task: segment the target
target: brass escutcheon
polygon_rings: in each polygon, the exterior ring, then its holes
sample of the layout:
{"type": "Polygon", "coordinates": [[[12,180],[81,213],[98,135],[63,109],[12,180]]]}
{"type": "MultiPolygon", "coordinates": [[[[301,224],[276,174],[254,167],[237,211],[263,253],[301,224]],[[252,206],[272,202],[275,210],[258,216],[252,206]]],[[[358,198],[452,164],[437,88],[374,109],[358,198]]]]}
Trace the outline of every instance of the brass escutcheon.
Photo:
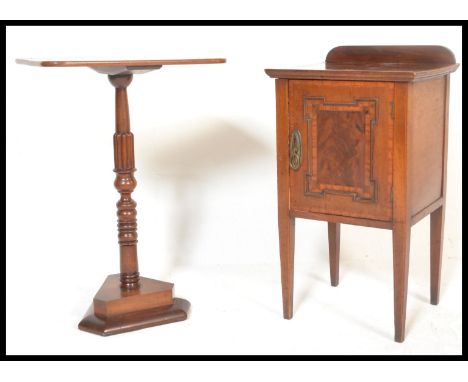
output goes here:
{"type": "Polygon", "coordinates": [[[296,171],[300,168],[302,160],[302,146],[301,137],[300,133],[298,129],[294,129],[291,135],[289,148],[290,162],[290,167],[296,171]]]}

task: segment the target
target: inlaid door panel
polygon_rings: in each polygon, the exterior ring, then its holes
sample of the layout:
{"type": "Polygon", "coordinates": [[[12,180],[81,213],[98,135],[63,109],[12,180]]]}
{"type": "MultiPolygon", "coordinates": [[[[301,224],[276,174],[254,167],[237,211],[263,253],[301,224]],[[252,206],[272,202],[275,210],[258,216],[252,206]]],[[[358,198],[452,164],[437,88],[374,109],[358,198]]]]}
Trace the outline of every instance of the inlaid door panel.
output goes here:
{"type": "Polygon", "coordinates": [[[291,209],[389,221],[392,217],[391,190],[392,185],[393,97],[394,85],[390,82],[325,81],[313,80],[291,80],[289,84],[289,121],[290,187],[291,209]]]}

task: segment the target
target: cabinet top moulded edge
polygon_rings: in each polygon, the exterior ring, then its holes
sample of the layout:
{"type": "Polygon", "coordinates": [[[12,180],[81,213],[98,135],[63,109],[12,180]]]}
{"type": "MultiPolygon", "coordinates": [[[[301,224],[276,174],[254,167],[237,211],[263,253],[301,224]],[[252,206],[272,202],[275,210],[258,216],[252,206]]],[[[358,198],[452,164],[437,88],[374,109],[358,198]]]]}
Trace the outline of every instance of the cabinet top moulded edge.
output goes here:
{"type": "Polygon", "coordinates": [[[456,63],[454,54],[448,49],[442,46],[428,45],[409,45],[393,46],[338,46],[328,52],[325,62],[317,65],[277,69],[265,69],[266,74],[273,78],[298,79],[341,80],[370,81],[386,81],[407,82],[436,77],[448,74],[455,71],[460,65],[456,63]]]}

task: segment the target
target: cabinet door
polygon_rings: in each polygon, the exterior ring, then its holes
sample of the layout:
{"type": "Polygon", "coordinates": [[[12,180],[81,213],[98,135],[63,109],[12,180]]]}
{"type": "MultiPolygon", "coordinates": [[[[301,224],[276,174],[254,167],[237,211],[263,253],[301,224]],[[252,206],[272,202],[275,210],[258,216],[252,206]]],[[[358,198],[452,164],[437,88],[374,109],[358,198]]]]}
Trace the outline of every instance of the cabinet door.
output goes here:
{"type": "Polygon", "coordinates": [[[387,221],[392,219],[392,195],[393,113],[394,84],[389,82],[328,81],[311,80],[290,80],[289,85],[289,144],[290,166],[290,201],[292,210],[314,212],[387,221]]]}

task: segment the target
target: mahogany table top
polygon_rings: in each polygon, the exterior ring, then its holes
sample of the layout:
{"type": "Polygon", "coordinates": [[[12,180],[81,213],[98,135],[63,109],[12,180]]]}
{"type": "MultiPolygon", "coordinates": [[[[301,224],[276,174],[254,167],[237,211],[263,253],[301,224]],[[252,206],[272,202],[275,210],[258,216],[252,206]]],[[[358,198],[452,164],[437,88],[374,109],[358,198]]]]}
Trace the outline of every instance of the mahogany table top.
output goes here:
{"type": "Polygon", "coordinates": [[[196,59],[161,59],[117,60],[70,60],[40,59],[16,59],[16,63],[33,66],[48,67],[89,67],[101,73],[115,75],[115,74],[136,73],[143,73],[151,70],[158,69],[165,65],[184,65],[226,63],[226,58],[198,58],[196,59]]]}

